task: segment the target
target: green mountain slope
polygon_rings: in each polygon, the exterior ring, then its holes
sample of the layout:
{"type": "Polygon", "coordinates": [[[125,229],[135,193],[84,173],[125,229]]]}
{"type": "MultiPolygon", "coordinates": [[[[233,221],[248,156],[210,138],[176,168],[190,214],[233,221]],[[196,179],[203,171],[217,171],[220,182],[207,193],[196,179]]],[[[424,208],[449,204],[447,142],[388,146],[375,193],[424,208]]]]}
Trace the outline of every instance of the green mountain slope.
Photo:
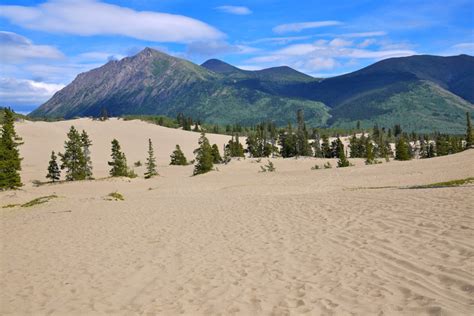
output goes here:
{"type": "Polygon", "coordinates": [[[306,122],[309,126],[340,126],[353,127],[358,120],[367,126],[377,123],[381,126],[389,127],[399,123],[408,131],[431,131],[435,130],[453,133],[462,133],[464,129],[464,116],[466,111],[474,112],[473,102],[474,98],[474,57],[465,55],[449,57],[427,56],[416,56],[387,59],[352,73],[328,79],[317,79],[285,66],[253,71],[243,70],[216,59],[208,60],[200,66],[184,60],[147,48],[135,56],[107,63],[103,66],[81,74],[70,84],[56,94],[47,102],[31,113],[30,117],[53,117],[98,116],[104,107],[111,116],[130,115],[165,115],[173,117],[180,113],[211,123],[251,125],[268,119],[280,125],[295,121],[295,113],[299,108],[304,110],[306,122]]]}
{"type": "Polygon", "coordinates": [[[397,83],[353,98],[331,110],[332,118],[329,122],[333,127],[342,127],[349,128],[355,126],[354,121],[360,120],[362,126],[367,128],[373,126],[376,122],[380,126],[391,127],[400,122],[403,129],[408,131],[427,132],[425,133],[436,131],[448,133],[462,133],[465,129],[465,113],[474,109],[472,104],[431,82],[427,81],[416,81],[412,82],[397,83]]]}

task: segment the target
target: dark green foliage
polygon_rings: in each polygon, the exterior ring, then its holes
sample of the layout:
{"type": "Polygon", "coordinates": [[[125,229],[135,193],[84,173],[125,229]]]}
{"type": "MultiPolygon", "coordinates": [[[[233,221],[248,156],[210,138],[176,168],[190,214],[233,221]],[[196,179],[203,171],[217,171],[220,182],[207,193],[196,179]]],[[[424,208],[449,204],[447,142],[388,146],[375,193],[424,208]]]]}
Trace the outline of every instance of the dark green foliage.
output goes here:
{"type": "Polygon", "coordinates": [[[219,164],[222,163],[222,158],[220,154],[218,146],[215,144],[213,144],[211,148],[212,148],[213,163],[215,164],[219,164]]]}
{"type": "Polygon", "coordinates": [[[82,147],[84,158],[84,167],[83,165],[85,175],[85,179],[92,179],[92,163],[90,155],[90,147],[92,144],[92,142],[89,137],[87,133],[83,129],[81,136],[82,147]]]}
{"type": "Polygon", "coordinates": [[[201,137],[200,137],[198,142],[199,146],[194,152],[196,156],[196,164],[194,168],[193,175],[197,175],[206,173],[212,170],[213,166],[213,160],[214,158],[212,154],[212,148],[207,138],[204,133],[201,133],[201,137]]]}
{"type": "Polygon", "coordinates": [[[176,149],[173,152],[170,157],[171,159],[170,165],[187,165],[188,163],[186,158],[179,145],[176,145],[176,149]]]}
{"type": "Polygon", "coordinates": [[[350,145],[349,143],[350,151],[350,157],[353,158],[364,158],[367,156],[366,149],[367,143],[368,141],[364,133],[360,137],[358,137],[357,138],[355,134],[349,139],[350,145]]]}
{"type": "Polygon", "coordinates": [[[349,167],[350,165],[350,164],[346,157],[343,144],[339,137],[338,137],[336,141],[337,145],[337,156],[339,159],[337,163],[339,168],[344,167],[349,167]]]}
{"type": "Polygon", "coordinates": [[[46,176],[46,178],[50,179],[53,183],[60,180],[60,171],[59,167],[57,163],[57,156],[56,156],[54,151],[52,151],[51,156],[48,167],[48,172],[46,176]]]}
{"type": "Polygon", "coordinates": [[[406,140],[405,137],[401,136],[397,139],[396,146],[395,159],[403,161],[412,159],[411,158],[411,157],[409,145],[406,140]]]}
{"type": "Polygon", "coordinates": [[[332,153],[329,142],[329,139],[327,135],[322,135],[322,142],[321,147],[322,157],[325,158],[332,158],[332,153]]]}
{"type": "Polygon", "coordinates": [[[22,186],[21,179],[19,172],[21,169],[21,159],[19,153],[18,147],[20,144],[21,139],[17,135],[14,128],[14,112],[10,109],[5,108],[3,111],[3,116],[0,139],[0,190],[10,189],[14,189],[22,186]]]}
{"type": "Polygon", "coordinates": [[[304,120],[304,113],[302,109],[297,110],[297,123],[298,125],[296,137],[296,148],[297,156],[312,156],[313,154],[310,144],[308,142],[308,134],[304,120]]]}
{"type": "Polygon", "coordinates": [[[81,136],[74,126],[72,126],[67,134],[67,139],[64,145],[64,153],[59,153],[61,160],[61,169],[66,169],[66,180],[69,181],[83,180],[87,178],[86,168],[87,164],[86,158],[84,154],[84,145],[81,136]]]}
{"type": "Polygon", "coordinates": [[[469,112],[466,112],[466,146],[464,146],[468,149],[472,147],[473,145],[473,140],[474,136],[471,123],[471,117],[469,112]]]}
{"type": "Polygon", "coordinates": [[[297,150],[297,140],[296,136],[293,131],[291,124],[289,122],[287,129],[285,130],[281,130],[279,135],[280,155],[285,158],[297,156],[298,151],[297,150]]]}
{"type": "Polygon", "coordinates": [[[127,165],[126,157],[124,153],[122,151],[121,153],[121,148],[119,142],[115,139],[113,139],[112,144],[111,155],[112,159],[113,160],[108,162],[108,165],[112,167],[109,173],[112,177],[126,177],[130,175],[127,165]]]}
{"type": "Polygon", "coordinates": [[[368,164],[373,164],[377,161],[375,161],[374,147],[371,140],[369,139],[366,140],[365,153],[366,157],[365,163],[368,164]]]}
{"type": "Polygon", "coordinates": [[[233,136],[226,146],[227,156],[232,157],[244,157],[244,150],[242,145],[239,140],[239,136],[237,133],[234,138],[234,136],[233,136]]]}
{"type": "Polygon", "coordinates": [[[275,172],[276,170],[275,166],[274,165],[272,161],[268,160],[268,164],[265,165],[260,167],[261,168],[261,172],[275,172]]]}
{"type": "Polygon", "coordinates": [[[254,132],[250,133],[247,139],[247,150],[250,156],[256,158],[265,157],[269,157],[276,149],[274,145],[276,142],[276,129],[274,124],[268,123],[262,123],[256,125],[254,132]]]}
{"type": "Polygon", "coordinates": [[[148,141],[148,156],[145,165],[146,167],[145,178],[148,179],[154,176],[158,175],[158,173],[156,169],[156,159],[154,155],[154,152],[152,142],[150,138],[148,141]]]}

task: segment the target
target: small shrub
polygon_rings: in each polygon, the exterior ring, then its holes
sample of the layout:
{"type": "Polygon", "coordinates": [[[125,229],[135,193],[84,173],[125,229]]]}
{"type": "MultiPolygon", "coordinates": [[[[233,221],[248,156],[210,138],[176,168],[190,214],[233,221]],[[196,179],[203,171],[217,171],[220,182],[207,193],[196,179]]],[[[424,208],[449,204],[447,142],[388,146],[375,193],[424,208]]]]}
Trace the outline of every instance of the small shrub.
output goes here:
{"type": "Polygon", "coordinates": [[[18,206],[20,206],[20,204],[10,204],[2,206],[2,208],[12,208],[18,206]]]}
{"type": "Polygon", "coordinates": [[[261,168],[261,172],[275,172],[276,170],[276,168],[274,166],[273,162],[272,162],[269,160],[268,159],[268,164],[260,167],[261,168]]]}
{"type": "Polygon", "coordinates": [[[30,207],[48,202],[50,200],[59,197],[56,195],[48,195],[50,196],[45,196],[34,199],[28,202],[21,205],[21,207],[30,207]]]}
{"type": "Polygon", "coordinates": [[[317,165],[314,165],[312,168],[311,166],[311,170],[317,170],[321,169],[319,165],[315,164],[317,165]]]}
{"type": "Polygon", "coordinates": [[[332,167],[332,166],[330,162],[326,162],[324,165],[324,169],[331,169],[332,167]]]}
{"type": "Polygon", "coordinates": [[[106,199],[110,201],[113,200],[118,201],[120,201],[118,200],[123,201],[124,199],[123,195],[117,192],[113,192],[108,194],[106,199]]]}
{"type": "Polygon", "coordinates": [[[136,161],[134,164],[135,167],[141,167],[142,165],[141,161],[139,160],[140,161],[136,161]]]}
{"type": "Polygon", "coordinates": [[[138,177],[138,176],[133,169],[129,169],[127,172],[127,175],[125,175],[129,178],[134,178],[138,177]]]}

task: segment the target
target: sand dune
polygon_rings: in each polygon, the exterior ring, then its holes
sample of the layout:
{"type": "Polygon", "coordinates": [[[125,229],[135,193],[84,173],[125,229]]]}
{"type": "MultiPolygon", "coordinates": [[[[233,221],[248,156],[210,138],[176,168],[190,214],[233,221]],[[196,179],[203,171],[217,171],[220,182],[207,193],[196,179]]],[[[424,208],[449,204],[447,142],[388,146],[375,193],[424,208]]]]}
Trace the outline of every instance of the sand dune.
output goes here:
{"type": "MultiPolygon", "coordinates": [[[[106,314],[129,315],[214,315],[297,315],[468,315],[474,313],[474,221],[472,209],[474,202],[474,186],[428,189],[404,189],[399,187],[437,182],[474,176],[474,150],[439,158],[365,166],[362,160],[354,159],[356,167],[311,171],[311,165],[325,163],[324,159],[272,159],[277,169],[276,173],[258,173],[261,164],[254,159],[234,161],[208,174],[190,178],[192,167],[168,166],[169,156],[176,143],[180,143],[189,159],[200,134],[163,128],[138,121],[128,122],[118,121],[98,122],[82,119],[69,122],[17,124],[17,131],[26,141],[22,148],[25,187],[19,191],[0,192],[0,206],[26,202],[36,197],[56,194],[58,198],[30,208],[18,207],[0,209],[2,229],[0,314],[4,315],[41,314],[64,315],[97,315],[106,314]],[[51,149],[62,150],[65,134],[71,124],[88,131],[93,141],[92,154],[96,178],[106,176],[111,140],[114,136],[121,142],[129,162],[145,159],[148,137],[153,139],[161,176],[153,179],[106,179],[32,187],[31,180],[43,180],[51,149]],[[104,196],[115,191],[123,193],[125,201],[107,201],[104,196]]],[[[209,134],[212,143],[224,144],[229,137],[209,134]]]]}

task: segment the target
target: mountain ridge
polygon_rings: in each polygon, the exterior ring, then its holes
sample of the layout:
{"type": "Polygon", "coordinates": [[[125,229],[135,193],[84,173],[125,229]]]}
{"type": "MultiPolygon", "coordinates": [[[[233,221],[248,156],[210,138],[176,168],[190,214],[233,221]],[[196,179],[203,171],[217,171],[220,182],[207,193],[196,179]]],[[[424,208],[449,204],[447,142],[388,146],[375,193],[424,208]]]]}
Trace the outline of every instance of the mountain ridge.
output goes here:
{"type": "Polygon", "coordinates": [[[30,114],[34,117],[55,116],[70,118],[76,116],[98,116],[102,108],[106,108],[110,115],[141,114],[156,114],[172,116],[181,113],[213,123],[224,124],[254,124],[264,120],[270,120],[282,125],[294,120],[294,114],[298,108],[304,110],[307,124],[311,126],[346,126],[359,121],[368,126],[378,120],[389,123],[397,123],[423,131],[436,127],[442,130],[457,133],[461,131],[461,117],[468,111],[473,111],[474,96],[470,88],[474,82],[474,57],[467,55],[445,57],[425,55],[386,59],[354,72],[336,77],[321,79],[312,77],[286,66],[282,66],[253,71],[241,69],[217,59],[210,59],[200,65],[146,47],[137,55],[109,62],[100,67],[78,75],[73,82],[58,92],[49,100],[30,114]],[[410,115],[401,122],[394,122],[395,117],[400,120],[399,111],[410,115]],[[456,114],[440,118],[441,113],[452,113],[456,114]],[[426,122],[417,128],[416,120],[426,122]],[[411,92],[418,91],[418,95],[411,92]]]}

